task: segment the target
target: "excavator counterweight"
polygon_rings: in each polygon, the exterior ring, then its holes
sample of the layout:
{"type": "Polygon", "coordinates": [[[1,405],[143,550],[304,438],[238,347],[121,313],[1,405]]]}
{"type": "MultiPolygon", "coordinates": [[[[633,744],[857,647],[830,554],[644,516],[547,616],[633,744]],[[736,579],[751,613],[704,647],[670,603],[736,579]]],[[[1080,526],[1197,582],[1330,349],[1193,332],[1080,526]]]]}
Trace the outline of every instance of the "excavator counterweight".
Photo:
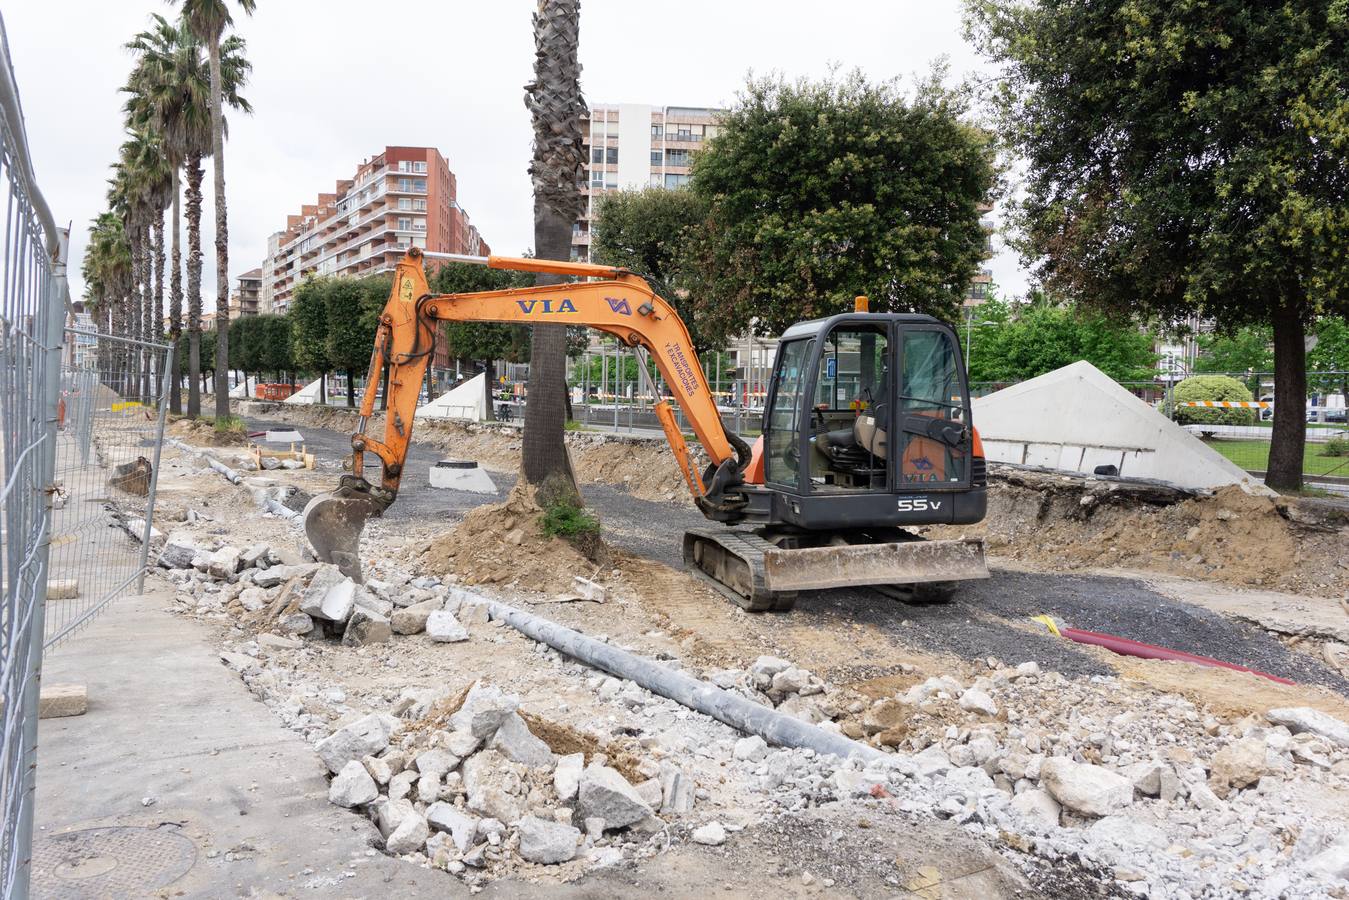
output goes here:
{"type": "Polygon", "coordinates": [[[648,355],[711,462],[698,472],[669,402],[647,377],[660,422],[697,506],[708,519],[733,528],[691,530],[683,539],[686,565],[748,610],[788,610],[799,592],[835,587],[941,584],[988,576],[980,540],[926,541],[908,529],[929,524],[974,524],[986,512],[983,450],[970,420],[968,393],[955,335],[949,327],[927,316],[869,313],[860,299],[855,312],[795,325],[782,335],[767,398],[763,433],[753,448],[726,428],[686,328],[674,308],[632,271],[605,266],[532,259],[454,256],[413,250],[398,264],[389,300],[380,318],[353,446],[352,468],[333,493],[314,498],[304,512],[305,529],[318,559],[335,563],[345,573],[360,580],[359,541],[365,522],[386,510],[398,496],[419,394],[440,321],[566,324],[597,329],[636,349],[645,376],[648,355]],[[431,294],[422,266],[426,256],[518,270],[592,278],[560,285],[458,294],[431,294]],[[383,437],[365,434],[381,379],[387,372],[389,389],[383,437]],[[382,463],[382,480],[374,486],[363,477],[365,453],[374,453],[382,463]]]}

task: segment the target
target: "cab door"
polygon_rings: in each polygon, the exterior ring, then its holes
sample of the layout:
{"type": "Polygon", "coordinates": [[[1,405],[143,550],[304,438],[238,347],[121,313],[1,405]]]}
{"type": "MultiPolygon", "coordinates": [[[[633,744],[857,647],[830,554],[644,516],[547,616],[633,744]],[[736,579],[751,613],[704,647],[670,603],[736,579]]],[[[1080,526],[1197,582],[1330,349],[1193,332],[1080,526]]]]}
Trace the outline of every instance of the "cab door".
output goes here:
{"type": "Polygon", "coordinates": [[[967,488],[970,484],[973,439],[967,385],[957,343],[950,329],[938,324],[902,323],[899,328],[898,393],[894,410],[895,420],[892,441],[895,447],[896,488],[901,491],[924,491],[967,488]]]}

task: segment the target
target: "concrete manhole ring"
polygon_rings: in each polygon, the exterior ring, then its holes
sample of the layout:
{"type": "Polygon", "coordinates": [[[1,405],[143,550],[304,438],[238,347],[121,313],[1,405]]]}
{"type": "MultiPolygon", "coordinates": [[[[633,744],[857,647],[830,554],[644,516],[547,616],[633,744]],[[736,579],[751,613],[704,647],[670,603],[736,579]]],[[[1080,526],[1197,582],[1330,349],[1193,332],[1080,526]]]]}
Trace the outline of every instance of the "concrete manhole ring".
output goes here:
{"type": "Polygon", "coordinates": [[[33,852],[33,888],[35,897],[56,900],[84,900],[88,898],[143,896],[147,893],[168,886],[188,872],[196,861],[197,850],[192,841],[168,827],[154,829],[132,826],[112,826],[87,829],[42,837],[35,841],[33,852]]]}

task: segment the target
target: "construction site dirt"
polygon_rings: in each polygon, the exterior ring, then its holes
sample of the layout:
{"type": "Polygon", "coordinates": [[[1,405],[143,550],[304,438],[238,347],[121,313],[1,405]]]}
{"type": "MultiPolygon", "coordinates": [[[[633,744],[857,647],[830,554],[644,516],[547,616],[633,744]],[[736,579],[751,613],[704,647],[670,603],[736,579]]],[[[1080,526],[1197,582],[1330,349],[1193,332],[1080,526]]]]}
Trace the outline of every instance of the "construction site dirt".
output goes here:
{"type": "MultiPolygon", "coordinates": [[[[606,763],[639,789],[655,792],[648,824],[582,833],[584,809],[521,776],[531,815],[574,828],[583,847],[560,864],[541,862],[530,817],[492,837],[479,822],[479,847],[404,841],[416,822],[383,832],[400,775],[357,800],[369,845],[487,891],[528,884],[564,884],[627,895],[650,885],[679,894],[713,891],[752,895],[767,884],[782,895],[1036,896],[1323,896],[1349,851],[1337,837],[1349,824],[1349,746],[1297,722],[1349,721],[1349,654],[1325,620],[1349,585],[1344,530],[1333,524],[1300,525],[1264,501],[1222,496],[1128,509],[1108,499],[1110,524],[1081,527],[1053,512],[1060,499],[1036,500],[1040,512],[1000,526],[997,516],[1022,515],[1035,488],[1023,480],[993,502],[988,526],[964,531],[990,539],[992,578],[965,584],[949,603],[909,605],[863,588],[804,593],[789,614],[747,614],[681,568],[682,530],[703,525],[670,458],[652,444],[593,434],[568,435],[586,504],[600,518],[606,550],[594,561],[542,532],[524,511],[502,507],[516,483],[519,434],[507,427],[419,423],[397,503],[367,526],[362,547],[373,603],[391,611],[394,635],[366,643],[316,619],[307,635],[283,631],[300,608],[304,582],[212,574],[206,555],[262,544],[292,580],[303,567],[301,530],[255,504],[292,488],[310,496],[331,487],[351,446],[347,412],[271,406],[244,409],[250,431],[298,427],[318,468],[248,472],[240,448],[207,450],[244,477],[233,486],[188,452],[167,450],[160,483],[163,532],[197,548],[199,565],[167,570],[177,612],[212,629],[226,663],[287,727],[318,747],[373,715],[403,722],[383,756],[400,759],[437,748],[474,683],[517,695],[521,721],[556,756],[582,752],[587,772],[606,763]],[[476,596],[502,601],[883,751],[913,775],[879,778],[876,768],[829,768],[801,750],[761,749],[735,730],[561,655],[476,612],[476,596]],[[1034,616],[1243,665],[1294,682],[1289,685],[1244,672],[1127,657],[1053,636],[1034,616]],[[1231,610],[1256,587],[1288,591],[1318,615],[1267,628],[1231,610]],[[431,489],[428,469],[442,458],[474,459],[493,477],[495,495],[431,489]],[[398,624],[444,590],[454,597],[460,633],[423,620],[407,635],[398,624]],[[1227,556],[1170,547],[1193,523],[1226,531],[1227,556]],[[1133,779],[1133,786],[1104,809],[1076,776],[1133,779]],[[652,787],[676,769],[698,786],[687,807],[668,812],[671,785],[652,787]],[[1232,556],[1244,540],[1280,552],[1277,565],[1242,566],[1232,556]],[[1232,762],[1233,748],[1258,739],[1266,756],[1248,772],[1232,762]]],[[[463,762],[468,801],[452,799],[458,773],[441,774],[439,802],[469,813],[485,749],[463,762]]],[[[419,800],[424,770],[407,795],[435,832],[439,815],[419,800]]],[[[350,787],[329,761],[335,797],[350,787]]],[[[378,782],[382,764],[365,762],[378,782]]]]}

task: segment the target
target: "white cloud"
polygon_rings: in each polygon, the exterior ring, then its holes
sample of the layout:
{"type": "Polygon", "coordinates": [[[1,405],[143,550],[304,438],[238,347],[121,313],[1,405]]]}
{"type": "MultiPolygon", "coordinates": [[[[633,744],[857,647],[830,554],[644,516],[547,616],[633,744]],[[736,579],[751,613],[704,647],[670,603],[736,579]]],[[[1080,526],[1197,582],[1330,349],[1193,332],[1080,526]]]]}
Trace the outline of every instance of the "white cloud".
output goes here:
{"type": "MultiPolygon", "coordinates": [[[[527,175],[530,129],[522,91],[532,72],[531,0],[497,0],[487,3],[416,1],[382,4],[336,0],[262,0],[254,16],[236,21],[255,69],[245,95],[256,109],[252,117],[233,116],[226,150],[231,277],[262,262],[267,235],[284,227],[285,217],[354,171],[355,163],[391,144],[434,145],[445,154],[458,179],[459,200],[496,252],[517,253],[532,245],[531,195],[527,175]]],[[[857,0],[768,2],[588,0],[582,6],[583,87],[588,101],[700,106],[728,105],[749,71],[820,77],[833,66],[857,67],[877,79],[923,73],[937,57],[948,57],[955,77],[982,67],[960,36],[959,4],[857,0]]],[[[102,209],[109,166],[122,139],[119,88],[132,61],[120,45],[147,25],[150,12],[172,15],[171,6],[147,0],[15,0],[2,6],[39,181],[58,221],[74,220],[72,258],[77,282],[88,221],[102,209]]],[[[214,245],[211,174],[208,160],[203,218],[204,304],[214,303],[214,245]]],[[[1004,292],[1023,292],[1026,281],[1013,256],[1002,252],[991,265],[1004,292]]]]}

